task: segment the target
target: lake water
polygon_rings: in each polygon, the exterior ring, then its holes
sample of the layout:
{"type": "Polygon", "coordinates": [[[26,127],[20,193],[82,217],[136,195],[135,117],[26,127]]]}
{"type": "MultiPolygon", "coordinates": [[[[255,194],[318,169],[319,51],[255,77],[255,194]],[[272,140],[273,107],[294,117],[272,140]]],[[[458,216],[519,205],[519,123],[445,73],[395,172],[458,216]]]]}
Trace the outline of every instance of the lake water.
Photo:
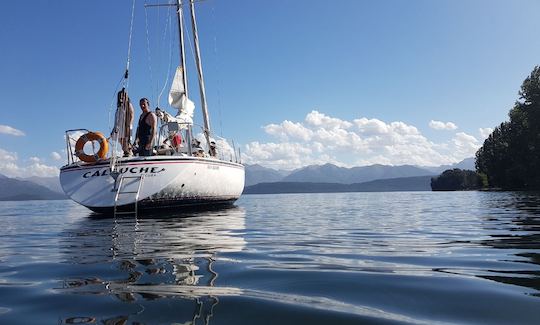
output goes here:
{"type": "Polygon", "coordinates": [[[540,195],[525,193],[456,192],[452,193],[409,192],[405,193],[354,193],[332,194],[245,195],[231,209],[144,218],[94,218],[88,210],[69,201],[0,202],[0,324],[348,324],[466,323],[499,324],[540,324],[540,195]]]}

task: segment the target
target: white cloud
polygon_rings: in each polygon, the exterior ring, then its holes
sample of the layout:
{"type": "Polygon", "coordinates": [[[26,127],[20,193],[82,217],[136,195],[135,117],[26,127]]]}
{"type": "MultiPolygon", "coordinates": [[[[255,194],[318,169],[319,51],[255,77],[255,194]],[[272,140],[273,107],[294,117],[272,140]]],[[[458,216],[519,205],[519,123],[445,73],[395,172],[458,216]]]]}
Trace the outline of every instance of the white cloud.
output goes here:
{"type": "Polygon", "coordinates": [[[262,162],[269,167],[279,169],[292,169],[301,167],[312,164],[322,164],[330,162],[336,164],[340,164],[340,162],[334,160],[329,155],[317,153],[316,155],[313,155],[314,151],[313,149],[300,143],[292,143],[288,142],[276,143],[260,143],[256,141],[246,145],[246,150],[248,154],[242,154],[243,162],[250,164],[260,163],[262,162]]]}
{"type": "Polygon", "coordinates": [[[389,127],[383,122],[377,119],[371,119],[363,118],[359,119],[352,120],[357,127],[360,132],[365,135],[374,135],[378,134],[380,135],[389,133],[390,131],[389,127]]]}
{"type": "Polygon", "coordinates": [[[309,141],[313,134],[311,130],[305,127],[300,123],[294,123],[286,120],[280,124],[270,124],[264,127],[265,132],[269,134],[277,137],[285,141],[286,141],[290,138],[294,139],[296,138],[305,141],[309,141]]]}
{"type": "Polygon", "coordinates": [[[226,139],[221,138],[217,137],[219,138],[215,139],[218,156],[222,159],[228,160],[232,160],[234,161],[237,156],[236,155],[234,148],[228,143],[226,139]]]}
{"type": "Polygon", "coordinates": [[[454,147],[457,155],[465,157],[469,157],[473,156],[480,146],[478,140],[473,136],[467,134],[463,132],[458,132],[452,140],[455,146],[454,147]]]}
{"type": "MultiPolygon", "coordinates": [[[[215,141],[216,144],[217,154],[220,159],[229,160],[235,161],[237,157],[237,151],[235,154],[235,148],[224,138],[217,136],[210,138],[210,141],[215,141]]],[[[199,141],[202,148],[206,151],[208,151],[208,148],[205,135],[201,132],[198,133],[193,136],[198,141],[199,141]]]]}
{"type": "Polygon", "coordinates": [[[336,118],[332,118],[315,110],[306,115],[305,121],[308,125],[313,126],[324,126],[328,128],[341,128],[346,129],[352,126],[352,123],[336,118]]]}
{"type": "Polygon", "coordinates": [[[16,136],[25,136],[25,133],[22,131],[7,125],[0,125],[0,134],[4,134],[16,136]]]}
{"type": "Polygon", "coordinates": [[[58,175],[59,171],[57,167],[44,164],[40,158],[36,157],[30,157],[27,164],[21,163],[20,164],[17,153],[13,152],[9,152],[0,148],[0,173],[10,177],[20,177],[39,176],[46,177],[58,175]]]}
{"type": "MultiPolygon", "coordinates": [[[[378,119],[370,119],[363,117],[347,121],[326,115],[317,111],[312,111],[306,115],[304,121],[297,122],[287,120],[277,124],[270,124],[262,128],[277,140],[266,143],[252,142],[246,145],[243,153],[244,163],[255,163],[274,168],[290,169],[312,164],[332,163],[345,166],[353,166],[375,164],[399,165],[408,164],[431,166],[454,163],[466,158],[473,156],[479,145],[479,140],[472,136],[462,132],[457,133],[450,141],[438,143],[428,140],[415,126],[399,121],[386,122],[378,119]]],[[[456,127],[452,122],[444,123],[445,128],[456,127]]]]}
{"type": "Polygon", "coordinates": [[[49,177],[58,176],[59,172],[59,168],[58,167],[46,165],[42,163],[35,163],[25,167],[24,177],[32,176],[49,177]]]}
{"type": "Polygon", "coordinates": [[[62,157],[59,153],[54,151],[53,153],[52,151],[50,155],[52,159],[58,161],[62,159],[62,157]]]}
{"type": "Polygon", "coordinates": [[[454,130],[458,128],[454,123],[450,122],[446,122],[431,120],[429,123],[429,127],[436,130],[454,130]]]}
{"type": "Polygon", "coordinates": [[[0,148],[0,173],[5,175],[8,176],[14,175],[18,168],[16,164],[18,158],[16,153],[10,152],[7,151],[0,148]]]}
{"type": "Polygon", "coordinates": [[[17,161],[18,158],[16,153],[12,152],[9,152],[0,148],[0,163],[3,162],[13,162],[17,161]]]}
{"type": "Polygon", "coordinates": [[[493,131],[495,129],[491,128],[479,128],[479,132],[482,140],[483,140],[489,137],[489,136],[493,131]]]}

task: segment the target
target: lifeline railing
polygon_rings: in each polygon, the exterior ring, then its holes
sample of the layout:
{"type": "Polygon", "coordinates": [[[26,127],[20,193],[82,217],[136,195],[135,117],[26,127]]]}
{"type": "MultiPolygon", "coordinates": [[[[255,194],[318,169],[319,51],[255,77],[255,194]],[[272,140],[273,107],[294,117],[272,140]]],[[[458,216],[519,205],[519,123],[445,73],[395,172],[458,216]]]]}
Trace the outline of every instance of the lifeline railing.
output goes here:
{"type": "MultiPolygon", "coordinates": [[[[67,165],[81,161],[77,156],[74,150],[77,140],[84,134],[91,132],[87,129],[82,128],[78,129],[65,130],[67,165]]],[[[232,152],[228,152],[229,157],[226,156],[227,153],[221,150],[223,148],[218,148],[218,159],[231,162],[242,163],[240,147],[236,150],[234,141],[232,141],[232,152]]],[[[190,124],[185,133],[186,137],[182,140],[185,145],[185,153],[191,156],[193,155],[192,138],[193,140],[192,131],[192,124],[190,124]]],[[[168,138],[165,134],[164,130],[171,131],[176,131],[169,128],[167,128],[169,123],[163,123],[160,128],[158,135],[157,143],[159,149],[159,145],[164,139],[168,138]]],[[[228,144],[228,142],[225,138],[217,137],[218,138],[228,144]]],[[[193,124],[195,126],[203,129],[201,125],[193,124]]],[[[111,166],[111,170],[114,169],[115,161],[113,166],[111,166]]],[[[182,124],[180,123],[170,123],[173,124],[182,124]]],[[[91,146],[94,146],[93,141],[91,146]]],[[[95,147],[93,151],[96,152],[95,147]]],[[[182,131],[184,130],[177,130],[182,131]]]]}
{"type": "Polygon", "coordinates": [[[72,129],[70,130],[66,130],[65,133],[66,146],[67,162],[68,165],[76,162],[80,161],[76,154],[73,150],[77,141],[80,136],[89,132],[91,132],[87,129],[72,129]],[[72,133],[74,133],[77,132],[77,135],[74,136],[72,133]]]}
{"type": "MultiPolygon", "coordinates": [[[[182,138],[182,144],[183,148],[179,150],[178,148],[170,148],[167,150],[171,150],[176,153],[185,154],[189,156],[194,156],[197,147],[193,146],[193,140],[197,138],[192,135],[194,128],[200,129],[202,134],[204,129],[202,125],[189,123],[167,122],[162,122],[158,132],[157,145],[158,153],[161,145],[164,143],[164,140],[170,139],[170,133],[180,132],[184,135],[182,138]],[[183,128],[178,126],[186,124],[188,128],[183,128]]],[[[222,150],[224,148],[217,147],[217,154],[215,158],[226,161],[241,163],[241,155],[240,148],[236,149],[234,141],[231,141],[231,152],[226,152],[222,150]]],[[[225,138],[214,135],[215,140],[221,140],[229,145],[229,142],[225,138]]],[[[203,150],[207,153],[209,153],[210,149],[207,144],[203,150]]]]}

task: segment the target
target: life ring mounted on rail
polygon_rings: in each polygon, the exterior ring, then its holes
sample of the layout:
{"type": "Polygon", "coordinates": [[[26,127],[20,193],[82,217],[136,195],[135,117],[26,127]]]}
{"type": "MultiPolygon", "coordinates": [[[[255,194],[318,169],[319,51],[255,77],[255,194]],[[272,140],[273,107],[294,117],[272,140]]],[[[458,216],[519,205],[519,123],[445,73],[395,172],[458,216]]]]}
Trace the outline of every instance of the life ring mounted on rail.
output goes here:
{"type": "Polygon", "coordinates": [[[91,163],[96,162],[100,159],[104,159],[108,151],[108,142],[104,135],[100,132],[88,132],[80,137],[77,141],[75,147],[75,153],[78,158],[82,161],[91,163]],[[97,141],[100,145],[98,152],[92,155],[85,154],[84,149],[85,144],[89,141],[97,141]]]}

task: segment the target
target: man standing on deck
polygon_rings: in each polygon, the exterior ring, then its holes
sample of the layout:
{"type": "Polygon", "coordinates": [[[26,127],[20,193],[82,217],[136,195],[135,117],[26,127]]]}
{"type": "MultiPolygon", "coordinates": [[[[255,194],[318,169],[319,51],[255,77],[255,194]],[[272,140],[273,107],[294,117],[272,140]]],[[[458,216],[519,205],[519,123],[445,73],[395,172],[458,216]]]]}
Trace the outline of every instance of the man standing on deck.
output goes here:
{"type": "Polygon", "coordinates": [[[157,125],[157,119],[155,114],[150,110],[150,106],[149,102],[147,98],[142,98],[139,103],[142,111],[142,113],[139,119],[138,126],[136,134],[136,143],[138,143],[139,152],[139,156],[152,156],[152,150],[153,142],[155,138],[157,125]]]}

